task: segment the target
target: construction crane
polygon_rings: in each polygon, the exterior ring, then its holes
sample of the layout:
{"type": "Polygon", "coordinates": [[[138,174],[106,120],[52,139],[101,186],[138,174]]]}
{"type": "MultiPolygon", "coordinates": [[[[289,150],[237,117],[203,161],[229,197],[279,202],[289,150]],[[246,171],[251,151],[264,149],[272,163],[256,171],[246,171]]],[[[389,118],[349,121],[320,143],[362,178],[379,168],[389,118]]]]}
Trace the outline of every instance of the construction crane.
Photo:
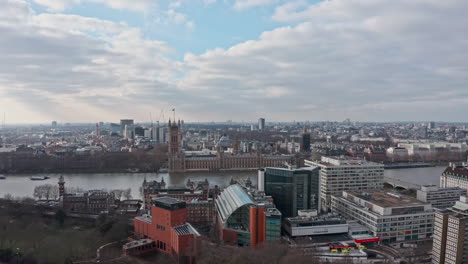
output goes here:
{"type": "Polygon", "coordinates": [[[149,115],[151,123],[151,128],[153,128],[153,121],[152,114],[153,113],[149,112],[149,115]]]}
{"type": "Polygon", "coordinates": [[[160,119],[162,123],[163,122],[165,121],[165,116],[164,111],[165,113],[164,109],[161,109],[159,117],[157,121],[159,125],[159,123],[160,119]]]}

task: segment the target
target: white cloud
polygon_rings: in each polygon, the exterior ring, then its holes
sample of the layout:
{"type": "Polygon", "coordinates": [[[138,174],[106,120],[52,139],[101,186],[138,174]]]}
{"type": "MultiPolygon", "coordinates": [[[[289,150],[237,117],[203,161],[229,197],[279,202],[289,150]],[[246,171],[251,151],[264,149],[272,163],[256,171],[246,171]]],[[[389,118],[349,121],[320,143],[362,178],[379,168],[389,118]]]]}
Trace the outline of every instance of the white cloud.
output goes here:
{"type": "Polygon", "coordinates": [[[279,2],[279,0],[235,0],[234,7],[235,9],[239,10],[251,8],[253,7],[266,6],[275,4],[279,2]]]}
{"type": "Polygon", "coordinates": [[[198,56],[187,54],[184,61],[193,69],[178,85],[181,89],[194,91],[201,98],[208,95],[219,99],[215,102],[224,112],[233,111],[244,117],[254,118],[265,111],[278,119],[288,120],[293,113],[296,118],[319,120],[330,119],[341,120],[346,116],[362,120],[406,120],[410,119],[467,120],[462,113],[467,111],[468,57],[466,50],[468,46],[465,31],[468,26],[468,19],[464,13],[468,8],[468,2],[459,0],[438,1],[434,0],[397,1],[375,0],[335,0],[307,6],[303,0],[287,4],[277,8],[274,18],[279,21],[300,21],[297,26],[280,28],[263,33],[258,40],[244,42],[228,49],[215,49],[198,56]],[[282,87],[287,93],[268,93],[268,87],[282,87]],[[440,91],[449,92],[449,96],[437,101],[440,91]],[[451,107],[443,107],[444,102],[450,102],[451,107]],[[424,111],[418,110],[425,104],[424,111]]]}
{"type": "MultiPolygon", "coordinates": [[[[12,20],[0,15],[0,56],[2,60],[0,67],[0,94],[6,94],[8,98],[2,100],[7,106],[16,105],[22,112],[21,117],[30,113],[31,118],[40,115],[43,119],[82,120],[95,120],[98,116],[117,119],[122,112],[147,113],[155,103],[160,107],[167,107],[165,97],[170,97],[173,92],[171,86],[184,66],[166,58],[173,50],[163,42],[145,39],[139,29],[132,28],[124,24],[73,15],[53,14],[34,15],[29,8],[23,8],[16,14],[18,18],[25,18],[16,23],[7,25],[3,22],[12,20]]],[[[8,4],[14,6],[21,1],[9,0],[8,4]]],[[[15,111],[9,106],[7,112],[15,111]]]]}
{"type": "Polygon", "coordinates": [[[83,3],[89,2],[94,3],[98,3],[103,4],[111,8],[118,9],[125,9],[133,11],[144,12],[148,10],[153,7],[155,1],[151,0],[32,0],[36,3],[47,7],[51,11],[56,12],[60,12],[73,5],[77,5],[83,3]]]}
{"type": "Polygon", "coordinates": [[[166,11],[166,15],[167,19],[165,21],[163,20],[165,23],[174,23],[180,25],[185,25],[186,28],[190,30],[192,30],[195,28],[195,24],[193,21],[189,20],[185,14],[178,12],[173,9],[170,9],[166,11]]]}
{"type": "MultiPolygon", "coordinates": [[[[265,32],[257,39],[244,42],[226,49],[212,49],[200,55],[186,54],[181,63],[167,58],[174,52],[166,43],[147,39],[139,29],[120,23],[72,15],[54,14],[35,14],[24,0],[9,0],[0,11],[0,108],[18,108],[18,117],[30,121],[37,118],[82,121],[116,120],[124,115],[136,118],[169,106],[175,106],[187,119],[204,121],[234,119],[253,120],[262,115],[271,120],[343,120],[346,116],[356,120],[465,120],[468,109],[468,63],[466,29],[468,25],[468,2],[460,0],[393,0],[334,0],[312,5],[300,1],[278,7],[273,18],[278,21],[297,22],[297,26],[288,26],[265,32]]],[[[183,26],[190,22],[186,16],[173,10],[166,15],[183,26]]]]}

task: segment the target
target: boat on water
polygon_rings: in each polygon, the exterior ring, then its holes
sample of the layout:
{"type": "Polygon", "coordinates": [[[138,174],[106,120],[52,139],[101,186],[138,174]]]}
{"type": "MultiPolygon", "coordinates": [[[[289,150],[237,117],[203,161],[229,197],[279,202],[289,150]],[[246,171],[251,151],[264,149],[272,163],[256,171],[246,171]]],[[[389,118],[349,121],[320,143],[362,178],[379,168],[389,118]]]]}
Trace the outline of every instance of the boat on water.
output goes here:
{"type": "Polygon", "coordinates": [[[32,176],[30,179],[34,181],[42,180],[46,180],[50,178],[51,177],[45,176],[32,176]]]}
{"type": "Polygon", "coordinates": [[[0,180],[6,179],[6,176],[2,175],[0,175],[0,180]]]}

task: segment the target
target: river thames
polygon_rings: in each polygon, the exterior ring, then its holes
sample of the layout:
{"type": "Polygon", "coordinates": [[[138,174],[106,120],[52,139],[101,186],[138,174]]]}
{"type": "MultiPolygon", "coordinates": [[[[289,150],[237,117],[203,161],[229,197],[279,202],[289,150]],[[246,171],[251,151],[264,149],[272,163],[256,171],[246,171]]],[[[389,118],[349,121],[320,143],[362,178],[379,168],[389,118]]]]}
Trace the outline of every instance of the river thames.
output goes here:
{"type": "MultiPolygon", "coordinates": [[[[195,173],[175,174],[170,175],[166,173],[157,174],[153,173],[130,173],[84,174],[63,174],[66,182],[66,187],[78,187],[84,190],[101,189],[111,190],[114,189],[131,189],[133,198],[140,198],[140,193],[139,189],[145,178],[149,181],[164,179],[168,187],[185,187],[185,182],[189,179],[196,181],[208,179],[211,186],[217,185],[223,187],[227,186],[232,178],[236,180],[250,178],[255,185],[257,181],[256,171],[246,172],[234,172],[219,172],[205,173],[199,172],[195,173]]],[[[15,197],[32,197],[35,186],[43,184],[57,184],[60,174],[23,174],[19,175],[7,175],[6,179],[0,181],[0,198],[9,193],[15,197]],[[30,176],[47,176],[51,178],[43,181],[34,181],[30,180],[30,176]]],[[[385,170],[385,176],[394,178],[422,185],[429,184],[439,184],[439,178],[446,166],[434,167],[399,169],[385,170]]]]}

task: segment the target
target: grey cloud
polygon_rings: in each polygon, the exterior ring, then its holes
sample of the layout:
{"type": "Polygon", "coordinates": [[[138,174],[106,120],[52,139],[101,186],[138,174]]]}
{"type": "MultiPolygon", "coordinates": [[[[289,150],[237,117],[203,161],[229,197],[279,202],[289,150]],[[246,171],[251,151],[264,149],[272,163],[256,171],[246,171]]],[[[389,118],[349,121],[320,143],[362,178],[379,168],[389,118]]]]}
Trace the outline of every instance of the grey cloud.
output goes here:
{"type": "MultiPolygon", "coordinates": [[[[294,6],[286,4],[277,8],[273,19],[297,23],[265,32],[256,40],[247,41],[226,49],[214,49],[200,55],[187,54],[181,63],[167,58],[173,50],[163,42],[146,40],[139,30],[120,23],[60,14],[35,15],[21,0],[8,0],[12,7],[22,11],[14,15],[0,11],[0,57],[0,93],[33,110],[50,107],[67,109],[60,113],[64,119],[84,121],[90,118],[117,119],[122,115],[147,116],[148,112],[175,107],[185,119],[198,121],[225,120],[255,120],[259,115],[278,120],[341,120],[347,117],[357,120],[466,120],[468,72],[468,38],[464,31],[468,26],[468,18],[464,13],[468,8],[468,1],[456,0],[394,0],[334,0],[308,6],[305,1],[294,6]],[[30,95],[41,100],[37,101],[25,97],[30,95]]],[[[53,118],[54,111],[44,111],[47,120],[53,118]]]]}
{"type": "Polygon", "coordinates": [[[291,119],[291,110],[297,105],[314,105],[314,109],[294,112],[295,119],[342,119],[346,116],[363,120],[390,120],[407,119],[405,112],[412,113],[413,118],[424,120],[433,115],[442,115],[451,120],[467,119],[461,111],[450,115],[446,109],[439,113],[443,101],[434,102],[423,98],[445,91],[450,93],[453,108],[468,110],[468,106],[455,98],[465,98],[468,70],[467,39],[461,28],[468,28],[468,20],[463,11],[468,9],[467,1],[411,1],[357,0],[345,1],[336,0],[308,6],[301,10],[290,9],[281,13],[283,21],[296,20],[304,21],[294,27],[284,27],[262,34],[258,40],[245,42],[225,50],[212,50],[200,56],[186,56],[186,63],[195,69],[181,84],[186,89],[212,95],[229,95],[231,101],[241,98],[256,106],[240,113],[254,119],[257,113],[255,109],[280,112],[274,118],[281,119],[291,119]],[[285,87],[292,93],[284,93],[280,101],[272,99],[266,87],[285,87]],[[425,111],[418,111],[425,101],[431,107],[425,111]],[[368,105],[383,105],[369,111],[368,105]]]}

